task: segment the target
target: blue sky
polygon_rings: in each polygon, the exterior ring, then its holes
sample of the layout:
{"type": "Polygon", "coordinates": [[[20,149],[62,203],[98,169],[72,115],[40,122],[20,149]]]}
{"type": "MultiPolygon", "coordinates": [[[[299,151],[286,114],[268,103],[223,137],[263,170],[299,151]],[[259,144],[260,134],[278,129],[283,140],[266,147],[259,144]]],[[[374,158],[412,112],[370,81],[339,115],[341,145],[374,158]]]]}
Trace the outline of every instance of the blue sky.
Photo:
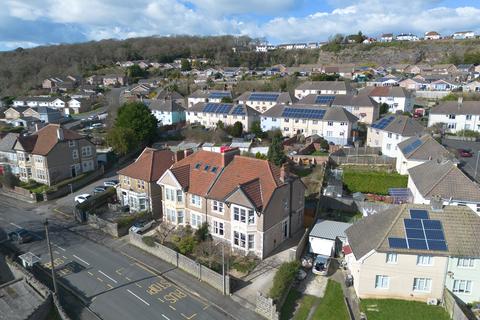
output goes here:
{"type": "Polygon", "coordinates": [[[0,0],[0,50],[11,50],[20,46],[24,48],[47,44],[70,43],[111,38],[121,39],[138,36],[187,34],[196,35],[218,35],[222,34],[247,35],[265,39],[272,43],[323,41],[335,33],[349,34],[362,30],[365,34],[376,36],[385,32],[412,32],[422,36],[424,32],[433,30],[446,34],[466,30],[480,31],[480,0],[399,0],[395,1],[381,0],[190,0],[0,0]]]}

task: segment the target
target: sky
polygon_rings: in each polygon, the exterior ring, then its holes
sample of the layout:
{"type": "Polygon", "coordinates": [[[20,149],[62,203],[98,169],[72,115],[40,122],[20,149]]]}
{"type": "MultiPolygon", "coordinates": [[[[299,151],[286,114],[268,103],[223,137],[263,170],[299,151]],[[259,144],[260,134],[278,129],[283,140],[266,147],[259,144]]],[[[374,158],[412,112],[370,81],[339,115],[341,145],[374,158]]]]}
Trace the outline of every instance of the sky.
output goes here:
{"type": "Polygon", "coordinates": [[[119,39],[144,36],[199,35],[246,35],[256,38],[262,38],[273,44],[297,42],[326,41],[332,35],[338,33],[347,34],[356,33],[361,30],[366,35],[377,37],[383,33],[411,32],[421,36],[427,31],[436,31],[444,35],[451,34],[456,31],[480,31],[480,0],[297,0],[0,0],[0,51],[12,50],[18,47],[26,48],[49,44],[72,43],[114,38],[119,39]]]}

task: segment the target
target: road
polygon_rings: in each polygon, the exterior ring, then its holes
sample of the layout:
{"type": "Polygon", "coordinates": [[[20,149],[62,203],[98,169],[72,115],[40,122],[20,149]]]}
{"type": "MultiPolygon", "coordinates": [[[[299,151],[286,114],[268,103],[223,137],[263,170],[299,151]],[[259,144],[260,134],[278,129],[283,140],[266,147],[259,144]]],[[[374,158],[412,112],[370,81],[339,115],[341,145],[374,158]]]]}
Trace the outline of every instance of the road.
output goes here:
{"type": "Polygon", "coordinates": [[[31,243],[15,245],[20,252],[32,252],[41,259],[40,265],[47,271],[51,268],[44,232],[43,221],[48,216],[50,220],[50,239],[53,244],[54,264],[60,282],[75,292],[77,296],[89,305],[89,309],[101,318],[106,320],[131,319],[188,319],[228,319],[227,315],[202,297],[193,294],[153,271],[146,265],[132,257],[90,240],[69,230],[75,224],[67,219],[59,219],[51,213],[45,212],[33,206],[18,203],[15,199],[7,198],[0,195],[0,227],[3,231],[0,236],[4,238],[5,234],[20,227],[31,231],[35,236],[35,240],[31,243]]]}
{"type": "Polygon", "coordinates": [[[465,173],[478,182],[480,182],[480,161],[479,159],[477,177],[475,177],[475,170],[477,159],[478,154],[479,156],[480,148],[480,142],[462,141],[455,140],[443,139],[442,144],[454,153],[458,149],[469,149],[473,152],[473,157],[467,158],[459,157],[457,153],[456,155],[460,162],[459,167],[462,168],[465,173]]]}

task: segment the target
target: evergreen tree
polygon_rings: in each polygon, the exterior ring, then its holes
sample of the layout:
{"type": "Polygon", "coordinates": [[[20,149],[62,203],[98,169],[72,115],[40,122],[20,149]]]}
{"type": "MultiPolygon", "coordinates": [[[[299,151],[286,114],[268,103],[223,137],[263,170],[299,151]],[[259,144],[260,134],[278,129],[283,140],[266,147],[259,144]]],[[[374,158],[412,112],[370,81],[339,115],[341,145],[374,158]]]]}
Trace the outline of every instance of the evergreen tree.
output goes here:
{"type": "Polygon", "coordinates": [[[269,148],[267,156],[268,160],[278,166],[280,166],[286,161],[286,157],[283,150],[282,137],[282,136],[277,134],[273,137],[272,142],[269,148]]]}

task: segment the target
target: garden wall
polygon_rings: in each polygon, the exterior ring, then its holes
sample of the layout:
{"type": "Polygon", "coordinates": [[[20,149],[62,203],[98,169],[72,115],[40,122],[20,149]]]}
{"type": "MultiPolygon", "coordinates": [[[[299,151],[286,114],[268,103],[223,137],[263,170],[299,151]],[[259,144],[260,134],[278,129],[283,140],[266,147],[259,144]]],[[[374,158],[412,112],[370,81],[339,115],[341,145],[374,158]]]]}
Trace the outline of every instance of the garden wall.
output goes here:
{"type": "MultiPolygon", "coordinates": [[[[136,233],[130,232],[129,235],[129,239],[131,244],[173,265],[194,276],[199,280],[207,283],[216,289],[222,292],[224,291],[223,284],[223,276],[212,270],[181,254],[167,247],[155,242],[153,247],[151,247],[145,244],[142,240],[143,236],[136,233]]],[[[225,294],[230,295],[230,278],[227,274],[225,277],[225,294]]]]}
{"type": "Polygon", "coordinates": [[[111,222],[107,220],[105,220],[96,215],[92,214],[88,214],[87,219],[89,225],[106,233],[116,238],[124,236],[128,234],[128,228],[119,228],[117,223],[111,222]]]}
{"type": "Polygon", "coordinates": [[[449,290],[445,288],[443,298],[443,304],[451,319],[456,320],[464,320],[475,319],[475,315],[471,311],[462,301],[454,296],[449,290]]]}

